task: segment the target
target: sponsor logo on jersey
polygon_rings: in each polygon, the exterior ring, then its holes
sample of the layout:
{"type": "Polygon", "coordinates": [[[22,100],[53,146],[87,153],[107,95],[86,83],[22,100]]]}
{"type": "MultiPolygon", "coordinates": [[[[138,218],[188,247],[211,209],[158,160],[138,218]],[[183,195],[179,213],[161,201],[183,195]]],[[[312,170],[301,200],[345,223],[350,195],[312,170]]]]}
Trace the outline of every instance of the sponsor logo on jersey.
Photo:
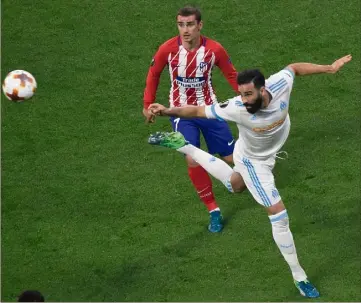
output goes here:
{"type": "Polygon", "coordinates": [[[180,86],[187,88],[196,88],[203,87],[205,84],[205,77],[194,77],[190,78],[177,76],[176,81],[176,83],[180,86]]]}

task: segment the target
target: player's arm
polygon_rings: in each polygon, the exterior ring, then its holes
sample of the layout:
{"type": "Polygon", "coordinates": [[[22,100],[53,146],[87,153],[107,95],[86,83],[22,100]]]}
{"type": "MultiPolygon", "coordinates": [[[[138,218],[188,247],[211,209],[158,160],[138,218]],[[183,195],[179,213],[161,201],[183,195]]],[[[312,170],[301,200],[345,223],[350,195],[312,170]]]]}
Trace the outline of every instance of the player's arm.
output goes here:
{"type": "Polygon", "coordinates": [[[146,80],[146,86],[144,91],[143,102],[143,113],[149,123],[154,121],[154,116],[149,115],[148,109],[149,105],[155,101],[156,96],[156,92],[158,87],[161,74],[164,68],[167,63],[167,55],[164,44],[158,50],[154,56],[152,60],[150,68],[149,68],[146,80]]]}
{"type": "Polygon", "coordinates": [[[225,49],[224,50],[223,46],[219,45],[219,46],[216,53],[216,59],[215,63],[220,69],[227,80],[233,89],[237,94],[239,93],[238,89],[237,78],[237,72],[231,61],[229,56],[225,49]]]}
{"type": "Polygon", "coordinates": [[[351,61],[352,57],[351,55],[347,55],[343,57],[338,59],[330,65],[321,65],[310,63],[294,63],[287,66],[287,70],[288,69],[296,75],[305,75],[314,74],[325,73],[329,73],[333,74],[337,72],[341,69],[343,65],[351,61]]]}
{"type": "Polygon", "coordinates": [[[205,113],[205,106],[192,106],[178,107],[168,108],[160,104],[156,103],[149,105],[148,111],[149,110],[151,114],[156,115],[165,116],[169,116],[185,118],[193,118],[191,117],[200,118],[205,118],[207,117],[205,113]]]}
{"type": "Polygon", "coordinates": [[[193,106],[179,107],[167,108],[160,104],[155,103],[150,105],[148,109],[151,115],[168,116],[178,117],[185,118],[198,118],[217,119],[221,121],[228,121],[239,122],[239,108],[237,108],[237,102],[242,102],[238,99],[241,97],[237,96],[223,103],[218,103],[210,105],[204,106],[193,106]]]}

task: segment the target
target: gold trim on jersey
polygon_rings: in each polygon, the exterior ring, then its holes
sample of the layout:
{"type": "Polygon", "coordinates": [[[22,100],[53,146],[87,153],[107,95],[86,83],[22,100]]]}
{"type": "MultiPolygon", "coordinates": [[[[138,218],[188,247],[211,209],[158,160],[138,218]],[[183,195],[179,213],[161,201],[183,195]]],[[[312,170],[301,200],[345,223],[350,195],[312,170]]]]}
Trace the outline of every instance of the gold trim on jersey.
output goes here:
{"type": "Polygon", "coordinates": [[[259,132],[263,132],[271,130],[276,127],[283,124],[285,120],[285,118],[281,119],[265,127],[258,127],[252,128],[253,131],[259,133],[259,132]]]}

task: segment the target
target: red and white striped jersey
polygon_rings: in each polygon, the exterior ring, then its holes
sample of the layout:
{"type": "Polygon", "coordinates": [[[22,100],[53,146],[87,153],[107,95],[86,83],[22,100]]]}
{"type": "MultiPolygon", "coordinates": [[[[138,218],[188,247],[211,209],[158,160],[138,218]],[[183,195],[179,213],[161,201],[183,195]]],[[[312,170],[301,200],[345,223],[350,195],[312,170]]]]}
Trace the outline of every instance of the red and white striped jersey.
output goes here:
{"type": "Polygon", "coordinates": [[[170,107],[180,107],[186,105],[209,105],[217,102],[216,94],[212,85],[211,73],[214,65],[218,66],[234,90],[238,93],[236,80],[237,73],[226,51],[221,44],[208,38],[201,36],[201,44],[199,48],[193,51],[189,51],[182,46],[180,36],[175,36],[161,45],[153,58],[147,77],[146,86],[144,93],[144,108],[148,108],[149,105],[155,101],[156,93],[158,87],[160,76],[166,65],[168,66],[171,83],[169,97],[170,107]]]}

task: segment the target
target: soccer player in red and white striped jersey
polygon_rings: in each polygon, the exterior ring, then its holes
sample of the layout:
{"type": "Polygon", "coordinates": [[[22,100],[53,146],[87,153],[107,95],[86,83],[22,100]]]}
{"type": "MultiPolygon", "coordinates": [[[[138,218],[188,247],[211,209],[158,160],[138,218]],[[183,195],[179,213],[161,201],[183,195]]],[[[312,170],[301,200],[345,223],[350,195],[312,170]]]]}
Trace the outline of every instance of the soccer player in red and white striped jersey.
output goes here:
{"type": "MultiPolygon", "coordinates": [[[[218,102],[212,82],[211,74],[214,66],[219,67],[233,89],[238,95],[237,73],[226,51],[221,44],[200,34],[203,24],[200,11],[194,7],[188,6],[178,10],[177,21],[179,35],[170,39],[161,45],[154,56],[147,76],[144,94],[144,104],[143,113],[149,122],[154,122],[154,116],[150,115],[147,109],[155,100],[160,76],[165,67],[168,67],[171,83],[169,95],[170,107],[195,106],[210,105],[218,102]]],[[[199,148],[200,144],[200,133],[202,133],[210,153],[221,155],[229,164],[233,162],[232,156],[234,145],[234,141],[227,122],[200,118],[182,119],[174,117],[171,120],[173,130],[181,132],[188,141],[199,148]]],[[[223,229],[221,212],[215,200],[212,188],[212,182],[206,171],[190,157],[186,156],[189,176],[198,194],[210,213],[210,222],[208,229],[212,232],[219,232],[223,229]]]]}

